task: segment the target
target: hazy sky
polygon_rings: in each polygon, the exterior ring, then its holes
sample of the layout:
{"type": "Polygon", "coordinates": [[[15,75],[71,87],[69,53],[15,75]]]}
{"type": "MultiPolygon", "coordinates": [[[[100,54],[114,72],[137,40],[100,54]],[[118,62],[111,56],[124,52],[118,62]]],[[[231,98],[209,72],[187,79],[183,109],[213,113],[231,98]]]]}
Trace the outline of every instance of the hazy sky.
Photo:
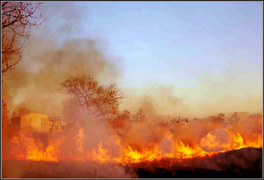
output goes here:
{"type": "MultiPolygon", "coordinates": [[[[126,69],[123,84],[129,86],[140,87],[152,82],[160,84],[169,84],[182,87],[191,87],[197,85],[197,77],[201,75],[205,72],[210,72],[217,82],[223,80],[222,76],[227,70],[232,63],[249,63],[250,66],[245,65],[240,73],[251,73],[253,74],[260,73],[262,65],[262,3],[260,2],[84,2],[80,2],[80,6],[87,6],[88,11],[82,13],[85,17],[82,23],[82,36],[95,36],[106,39],[109,44],[110,52],[124,59],[126,69]]],[[[257,74],[257,77],[250,75],[253,81],[260,80],[257,74]]]]}
{"type": "Polygon", "coordinates": [[[250,96],[262,102],[262,87],[263,35],[263,2],[258,2],[44,2],[41,10],[47,20],[39,28],[34,30],[32,34],[45,36],[43,29],[49,30],[49,34],[55,34],[54,39],[58,42],[75,38],[94,38],[102,43],[106,56],[121,58],[122,62],[123,75],[118,85],[126,92],[151,92],[154,85],[164,85],[173,91],[174,95],[191,102],[203,100],[208,103],[231,98],[229,97],[239,98],[240,104],[246,104],[241,98],[250,96]]]}
{"type": "Polygon", "coordinates": [[[106,40],[108,43],[109,52],[124,59],[125,65],[124,77],[122,80],[122,85],[132,87],[141,87],[150,84],[172,85],[177,88],[185,87],[190,88],[198,87],[202,82],[214,82],[232,84],[234,80],[238,86],[230,87],[230,94],[234,94],[233,89],[240,90],[245,89],[249,93],[258,93],[262,91],[262,39],[263,25],[262,6],[262,2],[84,2],[79,2],[80,6],[86,6],[88,11],[82,12],[84,18],[81,22],[82,31],[81,35],[101,38],[106,40]],[[248,86],[253,86],[247,90],[248,86]]]}

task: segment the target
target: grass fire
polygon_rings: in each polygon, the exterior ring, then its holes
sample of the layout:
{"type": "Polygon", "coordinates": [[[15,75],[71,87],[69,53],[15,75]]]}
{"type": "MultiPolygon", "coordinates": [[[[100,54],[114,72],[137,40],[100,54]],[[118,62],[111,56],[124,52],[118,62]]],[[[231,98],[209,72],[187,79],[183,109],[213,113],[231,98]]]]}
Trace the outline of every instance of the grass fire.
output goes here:
{"type": "MultiPolygon", "coordinates": [[[[223,27],[219,27],[210,17],[211,11],[194,11],[193,3],[144,3],[70,2],[63,4],[59,2],[2,2],[2,151],[2,178],[139,178],[152,177],[156,178],[169,177],[193,178],[238,177],[262,177],[262,149],[263,143],[262,130],[262,71],[258,54],[260,50],[254,45],[260,41],[254,34],[258,34],[258,28],[252,19],[243,17],[233,9],[232,2],[225,4],[227,11],[223,12],[219,8],[209,4],[218,13],[217,18],[223,27]],[[244,43],[238,42],[229,35],[233,33],[239,39],[247,37],[244,43]],[[227,14],[232,15],[234,26],[225,20],[227,14]],[[250,27],[252,32],[245,36],[239,36],[246,33],[245,27],[250,27]],[[232,47],[221,46],[221,41],[230,43],[232,47]],[[175,37],[173,32],[179,32],[182,37],[175,37]],[[196,17],[197,21],[190,20],[190,15],[196,17]],[[198,24],[202,18],[206,24],[198,24]],[[106,44],[111,44],[112,48],[106,48],[106,44]],[[107,43],[104,38],[110,39],[107,43]]],[[[252,3],[249,11],[242,2],[236,7],[251,17],[258,17],[259,10],[257,4],[252,3]]],[[[207,4],[197,3],[203,9],[207,4]]]]}
{"type": "MultiPolygon", "coordinates": [[[[17,121],[12,121],[12,123],[3,130],[3,143],[5,146],[3,149],[3,172],[5,177],[16,177],[17,174],[11,173],[12,167],[8,166],[9,163],[17,161],[19,167],[22,172],[21,177],[38,177],[37,171],[31,174],[29,170],[23,169],[24,165],[18,163],[29,163],[38,162],[55,163],[61,164],[62,163],[87,163],[88,168],[92,162],[97,166],[91,165],[98,173],[96,176],[93,172],[87,174],[83,174],[84,177],[138,177],[137,171],[134,169],[142,163],[146,163],[149,167],[153,163],[159,163],[164,168],[168,170],[172,168],[174,164],[182,164],[187,160],[201,160],[211,159],[216,156],[232,150],[236,150],[248,148],[262,148],[262,115],[251,115],[245,120],[231,123],[219,122],[219,118],[213,119],[200,119],[195,121],[189,120],[189,122],[183,121],[171,121],[160,123],[149,122],[133,120],[124,120],[119,118],[95,122],[98,125],[93,125],[91,129],[78,122],[54,126],[54,118],[35,113],[31,113],[21,116],[19,124],[19,130],[12,130],[16,125],[17,121]],[[34,128],[34,123],[21,126],[27,122],[27,116],[37,118],[35,119],[31,118],[31,122],[36,120],[43,121],[48,119],[50,131],[46,132],[41,129],[34,128]],[[187,133],[193,131],[193,127],[198,128],[202,131],[196,134],[199,138],[200,142],[193,139],[191,135],[187,138],[178,133],[182,129],[187,133]],[[113,168],[113,174],[103,173],[106,164],[113,168]],[[244,127],[249,123],[254,123],[253,127],[245,129],[233,128],[237,126],[244,127]],[[124,167],[128,167],[134,170],[126,172],[124,167]],[[163,160],[175,160],[170,163],[164,163],[163,160]],[[118,174],[123,167],[123,174],[118,174]],[[106,136],[99,139],[98,136],[106,136]],[[144,132],[143,136],[139,135],[144,132]],[[93,131],[101,131],[96,133],[93,131]],[[38,119],[38,116],[43,118],[38,119]]],[[[75,176],[65,173],[63,169],[59,172],[51,172],[46,174],[40,173],[39,177],[60,177],[75,176]]],[[[251,160],[257,161],[260,157],[251,160]]],[[[251,156],[250,152],[245,156],[251,156]]],[[[80,174],[75,177],[80,177],[80,174]]],[[[227,159],[222,161],[229,161],[227,159]]],[[[67,168],[63,166],[60,168],[67,168]]]]}

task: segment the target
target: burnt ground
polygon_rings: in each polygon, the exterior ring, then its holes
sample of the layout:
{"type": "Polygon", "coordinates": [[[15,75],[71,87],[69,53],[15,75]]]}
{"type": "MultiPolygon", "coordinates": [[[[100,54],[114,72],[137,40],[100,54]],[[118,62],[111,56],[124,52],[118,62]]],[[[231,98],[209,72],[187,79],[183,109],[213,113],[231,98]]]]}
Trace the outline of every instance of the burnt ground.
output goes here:
{"type": "Polygon", "coordinates": [[[174,159],[163,159],[159,161],[148,162],[126,165],[126,166],[109,163],[102,164],[94,162],[76,162],[62,161],[58,163],[44,162],[9,160],[2,161],[2,177],[5,178],[125,178],[129,177],[148,178],[152,177],[155,178],[167,178],[171,177],[176,178],[178,177],[183,178],[248,178],[261,178],[262,174],[262,148],[242,148],[244,149],[230,151],[223,153],[221,153],[211,158],[201,159],[178,160],[174,159]]]}
{"type": "Polygon", "coordinates": [[[164,159],[159,162],[152,162],[151,164],[141,163],[137,164],[134,168],[136,173],[138,177],[143,178],[151,177],[160,178],[168,178],[172,177],[187,178],[262,178],[262,148],[244,148],[239,150],[234,150],[219,154],[211,158],[203,159],[192,159],[179,161],[171,159],[164,159]]]}

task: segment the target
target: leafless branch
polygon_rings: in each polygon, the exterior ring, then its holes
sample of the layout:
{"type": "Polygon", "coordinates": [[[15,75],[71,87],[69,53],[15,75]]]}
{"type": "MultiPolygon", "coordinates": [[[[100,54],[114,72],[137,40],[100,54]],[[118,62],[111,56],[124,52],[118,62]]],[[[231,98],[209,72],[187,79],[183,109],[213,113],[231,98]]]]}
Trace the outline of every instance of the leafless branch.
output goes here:
{"type": "Polygon", "coordinates": [[[65,91],[68,95],[69,94],[78,102],[80,106],[85,108],[88,118],[102,118],[106,115],[110,113],[110,114],[114,114],[117,113],[119,102],[122,98],[119,94],[118,90],[115,85],[111,85],[107,87],[100,86],[96,80],[91,76],[87,75],[81,75],[77,76],[71,76],[61,83],[61,89],[65,91]]]}
{"type": "Polygon", "coordinates": [[[30,36],[29,29],[33,26],[37,26],[41,25],[44,21],[40,22],[38,20],[42,18],[41,14],[38,16],[34,16],[42,3],[38,2],[39,3],[29,2],[1,2],[2,8],[2,74],[7,72],[8,70],[12,70],[15,66],[22,58],[23,48],[25,41],[30,36]]]}

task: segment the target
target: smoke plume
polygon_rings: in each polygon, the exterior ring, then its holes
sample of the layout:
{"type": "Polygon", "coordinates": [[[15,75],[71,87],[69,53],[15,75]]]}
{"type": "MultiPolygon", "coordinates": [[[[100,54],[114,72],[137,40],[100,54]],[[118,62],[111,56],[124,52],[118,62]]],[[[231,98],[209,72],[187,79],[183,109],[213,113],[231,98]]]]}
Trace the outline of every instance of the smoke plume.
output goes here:
{"type": "Polygon", "coordinates": [[[78,6],[73,3],[64,5],[60,3],[43,3],[44,17],[46,20],[40,28],[36,29],[32,29],[31,35],[25,46],[22,59],[13,71],[7,73],[3,78],[3,97],[9,106],[10,111],[14,111],[16,107],[23,106],[32,111],[50,115],[62,115],[63,103],[66,98],[65,94],[59,91],[60,83],[69,75],[75,75],[85,73],[93,75],[101,83],[112,83],[117,82],[122,73],[122,68],[120,59],[114,57],[109,57],[105,54],[106,49],[99,40],[89,37],[85,38],[75,37],[81,27],[81,23],[82,19],[80,10],[84,11],[83,7],[78,6]],[[66,13],[70,10],[72,13],[66,13]],[[55,20],[51,18],[56,16],[55,20]]]}

